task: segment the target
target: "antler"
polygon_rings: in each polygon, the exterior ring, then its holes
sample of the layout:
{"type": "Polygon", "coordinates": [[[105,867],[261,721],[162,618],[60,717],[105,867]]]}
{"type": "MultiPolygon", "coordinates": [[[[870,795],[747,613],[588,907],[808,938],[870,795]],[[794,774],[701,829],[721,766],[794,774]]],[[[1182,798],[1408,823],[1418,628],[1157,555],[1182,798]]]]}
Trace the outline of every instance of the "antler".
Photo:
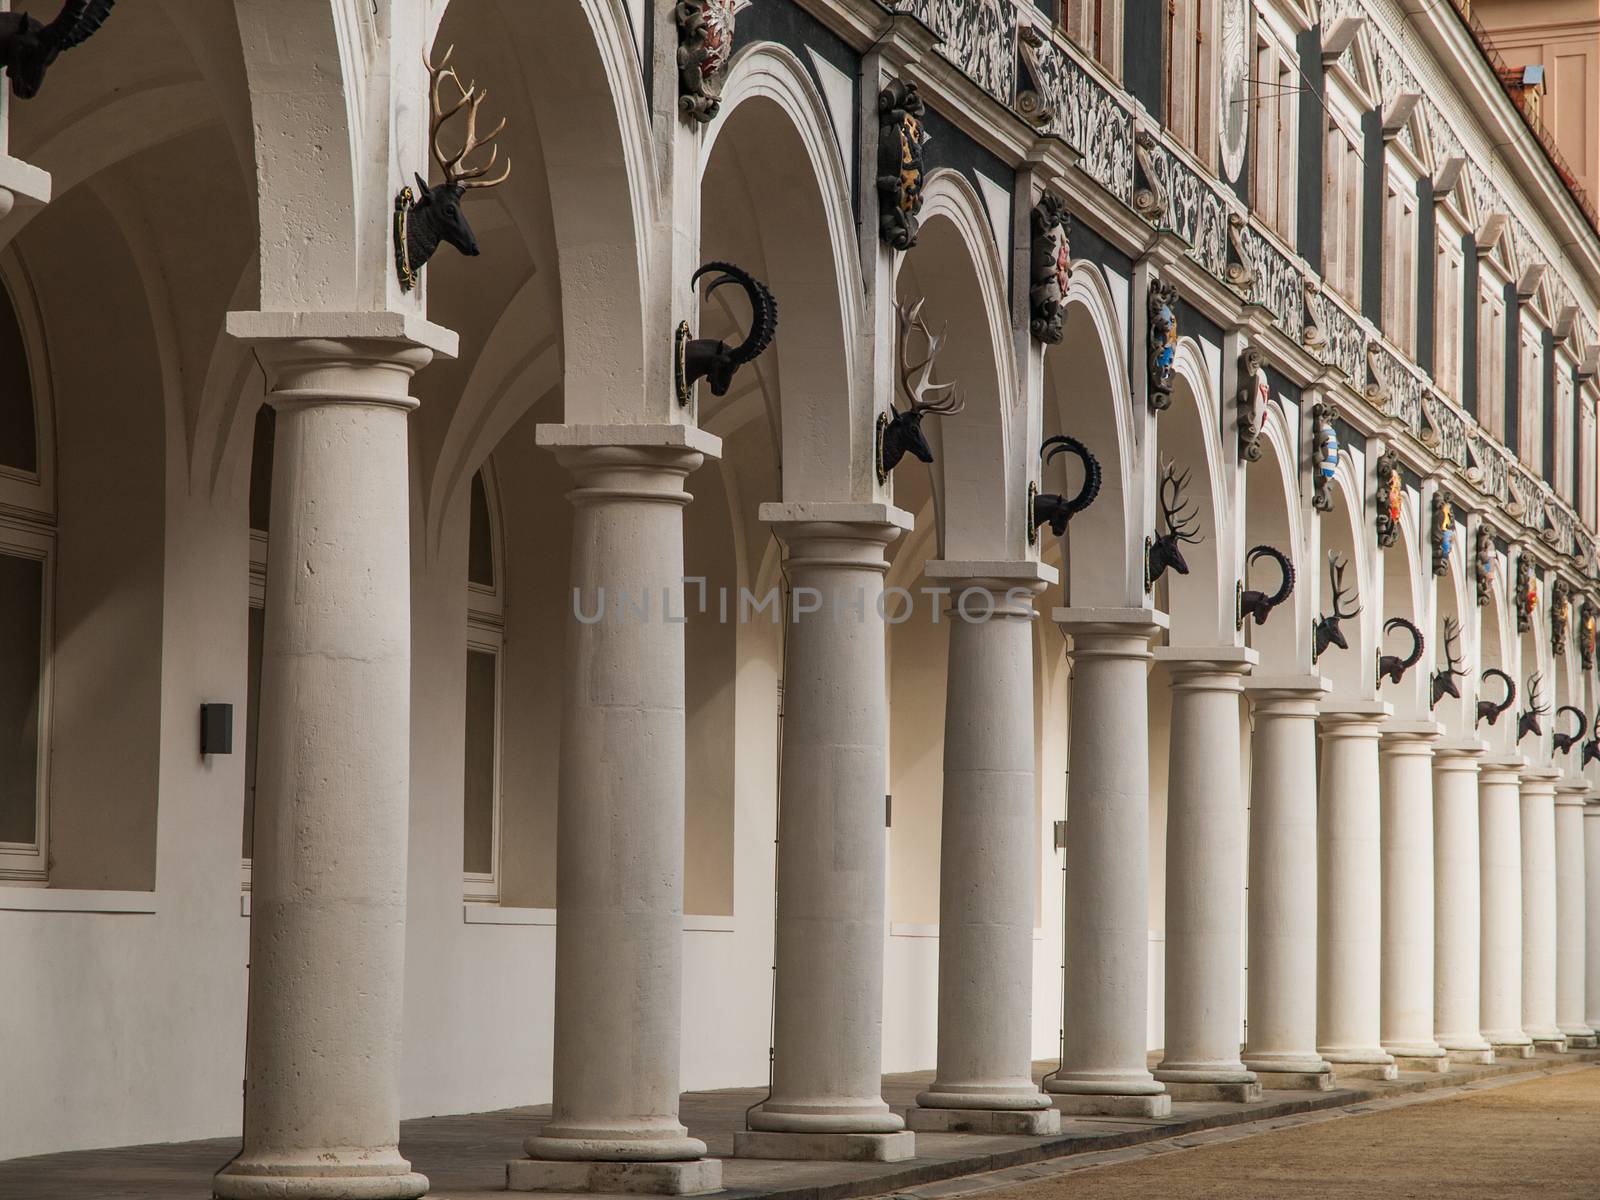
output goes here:
{"type": "Polygon", "coordinates": [[[1544,703],[1541,691],[1542,673],[1536,671],[1528,680],[1530,707],[1529,711],[1536,715],[1542,716],[1549,712],[1548,706],[1544,703]]]}
{"type": "Polygon", "coordinates": [[[745,291],[752,308],[752,324],[744,341],[730,352],[730,360],[738,366],[752,361],[768,348],[776,333],[778,316],[776,300],[769,289],[743,269],[733,264],[721,261],[712,261],[701,266],[691,278],[691,285],[697,284],[704,275],[714,272],[721,272],[720,276],[711,283],[705,294],[707,299],[719,288],[727,284],[733,284],[745,291]]]}
{"type": "Polygon", "coordinates": [[[1340,620],[1353,618],[1363,610],[1359,604],[1349,612],[1342,611],[1341,606],[1347,593],[1343,585],[1344,573],[1348,566],[1348,560],[1341,559],[1335,551],[1328,551],[1328,558],[1330,573],[1330,585],[1332,593],[1333,616],[1340,620]]]}
{"type": "Polygon", "coordinates": [[[480,137],[476,129],[479,110],[488,95],[487,88],[480,92],[475,83],[463,84],[454,68],[448,65],[455,49],[452,44],[437,65],[423,58],[431,79],[432,123],[430,142],[433,155],[447,183],[465,188],[488,188],[504,183],[511,173],[511,162],[508,158],[501,174],[491,180],[483,178],[498,160],[499,145],[491,146],[491,154],[487,161],[472,167],[462,165],[470,154],[495,140],[506,127],[507,119],[503,117],[490,132],[480,137]],[[454,157],[447,157],[438,141],[445,123],[464,109],[467,115],[463,148],[454,157]],[[447,111],[443,106],[442,89],[446,79],[451,81],[461,95],[447,111]]]}
{"type": "Polygon", "coordinates": [[[1446,616],[1444,621],[1446,660],[1445,673],[1454,676],[1465,676],[1466,671],[1459,669],[1462,661],[1458,655],[1461,628],[1454,617],[1446,616]]]}
{"type": "Polygon", "coordinates": [[[955,383],[934,384],[931,377],[937,357],[945,342],[947,331],[934,335],[921,315],[926,300],[919,299],[908,308],[897,304],[896,309],[900,330],[901,370],[900,381],[902,390],[909,403],[908,411],[941,415],[954,415],[965,409],[965,397],[954,391],[955,383]],[[911,351],[912,334],[920,334],[926,342],[926,355],[919,361],[913,361],[911,351]]]}
{"type": "Polygon", "coordinates": [[[1198,534],[1199,520],[1198,510],[1184,498],[1183,492],[1189,482],[1190,474],[1187,470],[1179,474],[1173,465],[1163,461],[1159,497],[1162,512],[1161,517],[1167,528],[1167,534],[1178,541],[1197,544],[1203,540],[1198,534]],[[1168,499],[1169,488],[1172,495],[1168,499]]]}

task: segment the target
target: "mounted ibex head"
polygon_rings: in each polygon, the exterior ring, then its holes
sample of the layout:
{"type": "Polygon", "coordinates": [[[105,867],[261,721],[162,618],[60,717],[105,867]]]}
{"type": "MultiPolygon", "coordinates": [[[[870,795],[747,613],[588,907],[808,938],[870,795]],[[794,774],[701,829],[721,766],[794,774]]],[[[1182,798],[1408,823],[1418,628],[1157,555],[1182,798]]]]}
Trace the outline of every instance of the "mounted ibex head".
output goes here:
{"type": "Polygon", "coordinates": [[[1100,465],[1091,452],[1078,439],[1065,435],[1057,435],[1046,440],[1041,446],[1040,455],[1041,478],[1050,461],[1062,453],[1069,453],[1078,457],[1084,466],[1084,481],[1077,495],[1071,499],[1059,494],[1040,494],[1033,497],[1031,517],[1033,530],[1048,523],[1053,534],[1058,537],[1063,536],[1071,518],[1089,506],[1096,498],[1101,486],[1102,477],[1100,465]]]}
{"type": "Polygon", "coordinates": [[[1272,610],[1286,601],[1292,593],[1296,582],[1295,571],[1287,556],[1273,546],[1259,545],[1248,552],[1246,574],[1250,564],[1262,558],[1269,558],[1277,564],[1281,573],[1279,588],[1270,595],[1261,591],[1247,589],[1242,591],[1240,601],[1241,617],[1253,617],[1256,625],[1264,625],[1272,610]]]}
{"type": "Polygon", "coordinates": [[[1348,644],[1341,627],[1342,620],[1354,618],[1362,611],[1359,604],[1349,611],[1345,611],[1343,606],[1347,596],[1351,594],[1343,585],[1344,573],[1348,566],[1348,560],[1342,559],[1332,550],[1328,554],[1330,588],[1332,593],[1332,613],[1319,617],[1314,626],[1313,663],[1331,646],[1348,650],[1348,644]]]}
{"type": "Polygon", "coordinates": [[[1590,726],[1596,735],[1583,743],[1580,764],[1580,769],[1586,767],[1592,761],[1600,761],[1600,712],[1597,712],[1595,721],[1590,726]]]}
{"type": "Polygon", "coordinates": [[[1446,665],[1432,676],[1430,708],[1435,707],[1446,694],[1459,700],[1460,693],[1456,678],[1465,677],[1466,672],[1460,669],[1463,661],[1459,656],[1460,640],[1460,626],[1454,617],[1447,616],[1444,620],[1446,665]]]}
{"type": "Polygon", "coordinates": [[[932,376],[938,354],[944,346],[948,332],[932,333],[922,316],[925,301],[919,300],[908,306],[896,305],[900,336],[900,387],[909,407],[899,410],[891,401],[892,415],[881,419],[881,475],[886,477],[908,452],[923,463],[933,463],[934,455],[921,426],[924,415],[946,416],[958,414],[965,408],[965,398],[955,390],[955,383],[933,384],[932,376]],[[913,358],[912,345],[914,336],[921,336],[926,350],[920,357],[913,358]]]}
{"type": "Polygon", "coordinates": [[[1517,741],[1531,733],[1536,736],[1542,735],[1542,725],[1541,718],[1549,712],[1548,706],[1544,704],[1541,692],[1542,673],[1536,671],[1528,680],[1530,707],[1518,715],[1517,741]]]}
{"type": "Polygon", "coordinates": [[[1198,510],[1182,495],[1190,477],[1188,470],[1180,473],[1169,463],[1163,462],[1159,494],[1161,511],[1160,522],[1166,529],[1158,531],[1148,547],[1146,572],[1148,584],[1153,585],[1169,568],[1183,576],[1190,572],[1181,550],[1181,543],[1199,544],[1203,539],[1199,533],[1198,510]]]}
{"type": "Polygon", "coordinates": [[[1555,753],[1568,753],[1572,747],[1583,739],[1588,730],[1588,721],[1582,710],[1570,705],[1563,705],[1556,709],[1556,716],[1569,712],[1573,714],[1577,721],[1577,729],[1571,733],[1553,731],[1552,742],[1555,753]]]}
{"type": "Polygon", "coordinates": [[[733,348],[720,339],[698,338],[683,342],[679,399],[685,403],[695,383],[705,377],[714,396],[726,395],[739,368],[755,359],[769,347],[776,333],[778,316],[776,301],[767,287],[741,268],[727,262],[713,261],[701,266],[691,278],[691,287],[708,274],[720,272],[705,291],[706,300],[721,286],[732,284],[746,292],[751,308],[751,327],[744,340],[733,348]]]}
{"type": "Polygon", "coordinates": [[[1487,721],[1491,726],[1495,725],[1500,715],[1509,709],[1515,701],[1517,693],[1515,682],[1506,672],[1497,668],[1487,668],[1482,673],[1482,679],[1497,678],[1503,682],[1505,689],[1504,698],[1498,703],[1482,699],[1477,702],[1475,725],[1487,721]]]}
{"type": "Polygon", "coordinates": [[[405,220],[405,264],[413,276],[432,256],[441,242],[447,242],[465,256],[479,255],[478,245],[460,205],[467,189],[495,187],[505,182],[512,168],[509,158],[498,176],[485,178],[498,160],[499,146],[493,145],[488,159],[468,167],[466,158],[485,146],[490,146],[507,125],[505,117],[485,135],[477,134],[478,113],[489,92],[478,89],[476,83],[463,84],[454,68],[448,65],[455,49],[451,46],[437,65],[424,59],[431,81],[431,116],[430,143],[432,154],[442,173],[444,182],[432,188],[417,174],[418,195],[405,220]],[[449,156],[439,142],[445,124],[465,109],[466,118],[461,150],[449,156]],[[442,93],[447,80],[459,95],[446,109],[442,93]]]}
{"type": "Polygon", "coordinates": [[[1379,654],[1377,669],[1377,680],[1380,686],[1386,678],[1390,683],[1398,684],[1409,669],[1421,660],[1425,645],[1423,634],[1415,624],[1406,618],[1396,617],[1386,621],[1384,625],[1385,634],[1401,628],[1407,630],[1412,638],[1412,648],[1406,657],[1379,654]]]}
{"type": "Polygon", "coordinates": [[[8,73],[13,95],[18,99],[30,99],[37,95],[47,71],[61,52],[81,44],[100,27],[109,15],[115,0],[66,0],[55,19],[47,25],[26,13],[0,13],[0,64],[8,73]]]}

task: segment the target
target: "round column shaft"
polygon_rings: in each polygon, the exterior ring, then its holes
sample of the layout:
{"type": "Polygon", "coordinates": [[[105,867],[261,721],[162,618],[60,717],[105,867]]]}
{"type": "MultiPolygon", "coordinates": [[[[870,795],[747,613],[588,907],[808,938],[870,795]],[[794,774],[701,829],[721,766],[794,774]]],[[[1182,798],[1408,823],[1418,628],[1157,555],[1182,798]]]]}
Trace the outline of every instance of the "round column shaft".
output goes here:
{"type": "Polygon", "coordinates": [[[1526,1046],[1531,1042],[1522,1028],[1521,820],[1518,771],[1521,759],[1484,763],[1479,778],[1481,905],[1480,1001],[1483,1038],[1495,1046],[1526,1046]]]}
{"type": "Polygon", "coordinates": [[[1230,660],[1214,652],[1165,649],[1156,652],[1170,669],[1172,704],[1168,789],[1165,1008],[1165,1054],[1153,1077],[1164,1083],[1253,1083],[1257,1077],[1241,1063],[1241,947],[1244,871],[1244,809],[1240,771],[1240,699],[1249,660],[1230,660]]]}
{"type": "Polygon", "coordinates": [[[900,531],[890,524],[781,521],[773,527],[786,546],[794,614],[787,634],[777,884],[775,1053],[771,1095],[747,1117],[751,1130],[820,1133],[887,1133],[901,1130],[905,1122],[880,1098],[886,875],[885,800],[887,714],[884,623],[879,607],[886,564],[884,548],[900,531]]]}
{"type": "Polygon", "coordinates": [[[1556,1021],[1556,911],[1554,771],[1541,770],[1524,773],[1521,784],[1522,986],[1522,1030],[1536,1042],[1564,1042],[1556,1021]]]}
{"type": "Polygon", "coordinates": [[[1074,675],[1071,683],[1065,949],[1064,1048],[1061,1068],[1045,1082],[1051,1092],[1097,1096],[1159,1096],[1165,1089],[1147,1070],[1149,810],[1147,674],[1151,657],[1150,642],[1158,627],[1133,609],[1129,622],[1063,622],[1073,641],[1074,675]]]}
{"type": "Polygon", "coordinates": [[[1480,863],[1478,776],[1479,747],[1436,747],[1433,762],[1434,858],[1434,1040],[1444,1050],[1481,1055],[1492,1049],[1481,1033],[1480,1003],[1480,863]]]}
{"type": "Polygon", "coordinates": [[[1583,828],[1585,863],[1584,895],[1585,899],[1585,1023],[1600,1032],[1600,800],[1590,799],[1583,808],[1583,828]]]}
{"type": "Polygon", "coordinates": [[[962,603],[950,611],[941,839],[937,1065],[934,1083],[917,1097],[917,1105],[939,1108],[1025,1110],[1049,1108],[1050,1100],[1032,1080],[1032,994],[1034,913],[1038,878],[1034,774],[1033,608],[1031,580],[948,579],[962,603]]]}
{"type": "Polygon", "coordinates": [[[1414,1058],[1441,1058],[1445,1054],[1434,1039],[1434,946],[1435,920],[1432,744],[1439,732],[1437,724],[1411,728],[1391,723],[1383,733],[1381,752],[1381,910],[1382,948],[1380,1026],[1382,1047],[1389,1053],[1414,1058]]]}
{"type": "Polygon", "coordinates": [[[1321,715],[1322,763],[1319,797],[1318,1045],[1323,1057],[1334,1063],[1392,1063],[1392,1057],[1380,1045],[1381,920],[1380,915],[1380,791],[1378,741],[1387,706],[1357,710],[1326,709],[1321,715]]]}
{"type": "Polygon", "coordinates": [[[590,1161],[672,1161],[701,1158],[706,1147],[678,1121],[681,1005],[685,738],[683,548],[684,481],[703,455],[684,446],[566,444],[570,429],[545,427],[540,437],[572,475],[574,514],[564,710],[558,783],[556,956],[552,1116],[539,1134],[524,1141],[533,1158],[590,1161]]]}
{"type": "Polygon", "coordinates": [[[1585,901],[1584,801],[1588,789],[1582,780],[1564,782],[1558,787],[1555,814],[1557,897],[1557,1025],[1564,1036],[1589,1042],[1597,1032],[1585,1019],[1586,916],[1585,901]]]}
{"type": "Polygon", "coordinates": [[[369,341],[292,340],[257,344],[277,418],[265,611],[254,847],[243,1149],[212,1181],[216,1197],[405,1198],[424,1195],[429,1183],[398,1152],[408,826],[411,663],[408,439],[409,377],[432,357],[428,349],[369,341]]]}
{"type": "Polygon", "coordinates": [[[1248,910],[1248,1038],[1243,1057],[1244,1066],[1257,1072],[1325,1073],[1332,1068],[1317,1052],[1317,883],[1316,715],[1323,687],[1272,689],[1250,687],[1254,720],[1252,751],[1248,910]]]}

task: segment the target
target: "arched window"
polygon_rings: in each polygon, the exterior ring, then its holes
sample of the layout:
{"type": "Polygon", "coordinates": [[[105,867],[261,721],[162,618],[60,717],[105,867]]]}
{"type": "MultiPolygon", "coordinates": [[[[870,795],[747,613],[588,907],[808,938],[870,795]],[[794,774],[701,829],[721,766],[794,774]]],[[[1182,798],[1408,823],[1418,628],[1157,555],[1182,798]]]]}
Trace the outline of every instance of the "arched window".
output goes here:
{"type": "Polygon", "coordinates": [[[466,899],[493,903],[499,899],[501,803],[501,742],[503,614],[503,579],[500,567],[498,505],[491,467],[487,464],[473,476],[470,489],[467,588],[468,629],[466,646],[464,756],[464,883],[466,899]]]}
{"type": "Polygon", "coordinates": [[[26,283],[12,263],[0,268],[0,880],[47,880],[51,591],[55,528],[44,403],[32,365],[40,362],[41,349],[27,340],[12,294],[26,283]]]}

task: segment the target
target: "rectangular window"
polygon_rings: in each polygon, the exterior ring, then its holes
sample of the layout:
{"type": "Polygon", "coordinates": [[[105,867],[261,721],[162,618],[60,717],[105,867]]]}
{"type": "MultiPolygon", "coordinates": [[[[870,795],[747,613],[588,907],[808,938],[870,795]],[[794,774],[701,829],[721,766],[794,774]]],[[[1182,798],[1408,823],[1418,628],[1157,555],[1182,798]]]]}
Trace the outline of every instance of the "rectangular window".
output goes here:
{"type": "Polygon", "coordinates": [[[1253,156],[1251,175],[1255,217],[1292,244],[1295,230],[1296,134],[1297,130],[1296,85],[1291,53],[1266,38],[1257,39],[1255,73],[1251,88],[1253,100],[1253,125],[1250,133],[1253,156]]]}
{"type": "Polygon", "coordinates": [[[1115,78],[1121,75],[1117,65],[1120,58],[1115,22],[1121,7],[1119,0],[1062,0],[1062,21],[1069,38],[1115,78]]]}
{"type": "Polygon", "coordinates": [[[1505,409],[1505,350],[1506,342],[1504,302],[1498,285],[1491,282],[1480,292],[1480,311],[1477,353],[1478,421],[1483,428],[1498,437],[1503,428],[1505,409]]]}
{"type": "Polygon", "coordinates": [[[1435,336],[1434,373],[1436,386],[1447,396],[1460,403],[1461,299],[1463,285],[1461,256],[1458,247],[1453,246],[1447,234],[1436,246],[1435,301],[1435,336]]]}
{"type": "Polygon", "coordinates": [[[1204,49],[1209,5],[1203,0],[1192,0],[1186,3],[1166,5],[1164,46],[1166,58],[1165,96],[1167,109],[1165,125],[1176,140],[1208,163],[1211,159],[1201,134],[1207,126],[1206,113],[1210,85],[1214,82],[1203,68],[1205,61],[1204,49]]]}
{"type": "Polygon", "coordinates": [[[498,814],[498,736],[499,714],[498,655],[493,649],[469,648],[466,655],[466,697],[464,794],[464,870],[468,884],[494,885],[498,814]]]}
{"type": "Polygon", "coordinates": [[[44,879],[46,875],[46,719],[48,711],[48,668],[49,536],[5,530],[6,543],[0,546],[0,879],[44,879]]]}
{"type": "Polygon", "coordinates": [[[1409,355],[1415,355],[1415,320],[1417,277],[1415,255],[1417,236],[1415,194],[1390,183],[1385,192],[1385,224],[1384,235],[1388,250],[1383,283],[1383,323],[1386,334],[1394,344],[1409,355]]]}
{"type": "Polygon", "coordinates": [[[1548,474],[1549,464],[1542,463],[1544,406],[1543,401],[1543,374],[1539,342],[1525,334],[1522,339],[1519,363],[1519,403],[1518,456],[1523,463],[1542,476],[1548,474]]]}
{"type": "Polygon", "coordinates": [[[1345,300],[1360,306],[1360,283],[1363,165],[1355,142],[1337,123],[1330,123],[1325,141],[1324,199],[1324,275],[1326,280],[1345,300]]]}

